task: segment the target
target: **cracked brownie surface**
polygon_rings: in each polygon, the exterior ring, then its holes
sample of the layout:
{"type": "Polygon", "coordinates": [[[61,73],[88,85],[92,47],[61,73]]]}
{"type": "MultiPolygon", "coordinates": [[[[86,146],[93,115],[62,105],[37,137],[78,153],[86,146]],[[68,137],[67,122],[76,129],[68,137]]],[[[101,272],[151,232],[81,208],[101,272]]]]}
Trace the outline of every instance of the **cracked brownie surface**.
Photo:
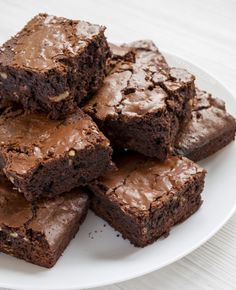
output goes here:
{"type": "Polygon", "coordinates": [[[105,27],[78,20],[72,20],[61,17],[57,17],[45,14],[39,14],[32,19],[21,31],[5,43],[0,49],[0,94],[1,98],[16,102],[20,102],[25,108],[34,111],[44,111],[50,113],[51,117],[58,119],[75,110],[78,104],[89,94],[97,90],[101,85],[105,76],[106,62],[110,52],[106,39],[104,35],[105,27]]]}
{"type": "Polygon", "coordinates": [[[20,110],[14,110],[9,108],[0,116],[0,164],[5,174],[18,190],[22,192],[28,200],[33,200],[43,196],[51,197],[70,190],[74,187],[84,184],[101,175],[113,167],[111,159],[112,150],[109,145],[109,141],[104,136],[90,117],[78,109],[77,112],[67,116],[66,120],[54,120],[48,119],[44,114],[27,114],[20,110]]]}
{"type": "Polygon", "coordinates": [[[200,195],[204,185],[205,170],[187,158],[174,156],[168,158],[164,161],[159,161],[156,159],[152,159],[133,153],[128,152],[117,156],[115,160],[118,170],[115,172],[106,174],[90,184],[89,186],[94,195],[91,202],[91,206],[94,212],[110,223],[114,228],[122,233],[123,237],[129,239],[134,245],[142,247],[153,242],[162,235],[168,233],[173,225],[185,219],[197,210],[201,204],[201,197],[200,195]]]}
{"type": "Polygon", "coordinates": [[[82,108],[85,112],[91,115],[114,146],[118,147],[131,149],[152,157],[154,156],[164,160],[170,151],[179,128],[179,124],[188,117],[189,108],[188,101],[193,97],[195,92],[194,85],[194,77],[185,70],[176,68],[170,68],[162,55],[154,44],[150,41],[140,41],[119,47],[111,45],[113,56],[110,62],[109,73],[104,82],[103,86],[87,104],[82,108]]]}
{"type": "Polygon", "coordinates": [[[79,189],[74,190],[59,197],[48,200],[42,200],[34,204],[26,201],[23,195],[13,188],[13,185],[4,177],[0,175],[0,251],[25,260],[38,265],[46,267],[52,267],[65,249],[67,245],[77,232],[87,213],[89,199],[86,193],[79,189]]]}
{"type": "Polygon", "coordinates": [[[225,103],[220,99],[212,97],[212,95],[204,91],[197,89],[196,91],[196,95],[193,100],[191,118],[179,132],[175,142],[175,153],[178,155],[183,155],[195,161],[198,161],[207,157],[221,149],[235,139],[236,125],[235,118],[225,111],[225,103]]]}

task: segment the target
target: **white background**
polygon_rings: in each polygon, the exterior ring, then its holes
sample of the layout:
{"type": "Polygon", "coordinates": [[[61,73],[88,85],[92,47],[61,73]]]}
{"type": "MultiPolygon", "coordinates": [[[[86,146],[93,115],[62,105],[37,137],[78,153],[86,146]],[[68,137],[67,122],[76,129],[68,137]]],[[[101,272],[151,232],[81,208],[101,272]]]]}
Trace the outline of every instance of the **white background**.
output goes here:
{"type": "MultiPolygon", "coordinates": [[[[167,51],[187,59],[201,67],[221,81],[235,96],[236,93],[236,0],[209,0],[205,1],[189,0],[172,1],[124,0],[115,1],[109,0],[86,0],[78,1],[66,0],[62,1],[58,0],[0,0],[0,43],[18,31],[30,17],[39,12],[46,12],[71,18],[78,18],[105,25],[109,28],[107,34],[110,41],[128,41],[137,39],[148,38],[155,36],[154,40],[160,49],[167,51]],[[126,29],[133,32],[129,35],[125,34],[126,29]]],[[[154,273],[123,283],[96,289],[123,290],[180,289],[236,289],[236,216],[234,216],[216,236],[196,251],[179,261],[154,273]]]]}

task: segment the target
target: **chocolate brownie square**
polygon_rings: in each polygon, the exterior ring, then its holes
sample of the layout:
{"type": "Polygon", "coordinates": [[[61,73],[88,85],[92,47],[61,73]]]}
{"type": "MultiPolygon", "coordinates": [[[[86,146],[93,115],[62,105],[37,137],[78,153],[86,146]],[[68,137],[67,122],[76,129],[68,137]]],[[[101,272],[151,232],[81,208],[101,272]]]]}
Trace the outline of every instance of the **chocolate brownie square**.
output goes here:
{"type": "Polygon", "coordinates": [[[39,14],[32,19],[22,30],[4,44],[0,49],[0,97],[11,101],[20,102],[25,108],[34,111],[44,111],[50,113],[53,118],[60,118],[73,111],[77,106],[85,97],[98,89],[101,85],[105,76],[106,62],[110,52],[106,39],[104,35],[105,27],[78,20],[70,20],[65,18],[52,16],[45,14],[39,14]]]}
{"type": "Polygon", "coordinates": [[[154,44],[150,41],[138,41],[118,48],[112,44],[113,57],[110,62],[109,73],[104,82],[103,86],[83,108],[85,112],[92,116],[100,128],[116,148],[124,148],[134,150],[151,157],[156,157],[162,160],[166,158],[172,147],[179,128],[179,124],[189,116],[189,100],[195,95],[194,76],[190,74],[184,69],[170,68],[165,59],[154,44]]]}
{"type": "Polygon", "coordinates": [[[50,197],[69,191],[76,186],[83,185],[98,177],[114,166],[111,160],[112,151],[107,140],[89,116],[85,114],[79,109],[62,120],[54,120],[48,119],[43,113],[26,113],[21,110],[14,110],[9,107],[0,117],[0,166],[8,178],[14,185],[14,187],[25,195],[26,199],[31,201],[43,196],[50,197]]]}
{"type": "Polygon", "coordinates": [[[0,175],[0,251],[24,260],[34,264],[49,268],[53,266],[61,255],[71,240],[76,234],[86,215],[89,203],[88,195],[81,189],[77,189],[58,197],[48,200],[42,200],[36,204],[28,202],[17,190],[14,190],[12,184],[4,177],[0,175]]]}
{"type": "Polygon", "coordinates": [[[129,240],[133,244],[138,247],[143,247],[156,241],[160,236],[168,234],[172,226],[183,221],[195,212],[200,206],[202,202],[201,195],[204,185],[205,170],[187,158],[174,156],[169,158],[164,161],[160,161],[139,155],[130,153],[126,153],[125,155],[119,156],[115,159],[118,169],[118,171],[104,175],[93,182],[89,186],[93,194],[91,201],[91,207],[94,212],[105,220],[117,230],[121,232],[124,238],[129,240]]]}
{"type": "Polygon", "coordinates": [[[212,97],[212,95],[204,91],[197,89],[196,92],[196,96],[193,101],[191,117],[190,121],[182,128],[177,136],[175,144],[175,153],[178,155],[183,155],[195,161],[198,161],[207,157],[221,149],[235,139],[236,125],[235,118],[226,112],[225,103],[220,99],[212,97]]]}

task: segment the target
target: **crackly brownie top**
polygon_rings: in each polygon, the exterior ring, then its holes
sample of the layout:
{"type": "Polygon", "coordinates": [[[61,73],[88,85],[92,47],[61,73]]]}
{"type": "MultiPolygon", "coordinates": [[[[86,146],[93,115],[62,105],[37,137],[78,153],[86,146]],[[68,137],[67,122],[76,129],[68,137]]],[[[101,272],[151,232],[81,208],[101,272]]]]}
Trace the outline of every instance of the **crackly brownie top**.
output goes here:
{"type": "Polygon", "coordinates": [[[72,57],[79,55],[89,43],[95,39],[98,35],[103,34],[105,27],[88,23],[89,22],[70,20],[65,18],[53,16],[45,14],[39,14],[30,21],[27,24],[21,31],[3,45],[0,50],[0,64],[5,65],[29,68],[34,70],[43,71],[51,69],[62,65],[65,58],[72,57]]]}
{"type": "Polygon", "coordinates": [[[26,241],[36,237],[35,236],[31,237],[32,230],[39,238],[44,236],[50,247],[57,246],[59,238],[60,240],[67,232],[68,224],[77,216],[82,215],[85,207],[87,206],[88,198],[87,194],[80,189],[76,189],[59,197],[53,199],[41,201],[36,204],[32,204],[25,200],[24,196],[16,190],[14,190],[11,183],[4,177],[0,175],[0,231],[4,231],[4,229],[10,230],[13,237],[18,238],[18,237],[22,238],[26,241]]]}
{"type": "Polygon", "coordinates": [[[217,98],[213,98],[212,95],[204,91],[197,89],[196,92],[196,96],[193,100],[193,104],[192,108],[191,119],[181,130],[178,135],[175,145],[175,149],[177,153],[186,155],[185,154],[200,147],[209,142],[220,135],[229,130],[236,130],[236,123],[234,117],[227,113],[225,109],[225,105],[223,101],[217,98]]]}
{"type": "Polygon", "coordinates": [[[44,114],[31,114],[24,113],[20,110],[13,110],[9,109],[0,116],[0,150],[3,155],[5,166],[7,167],[7,171],[11,171],[17,174],[26,174],[32,169],[40,163],[48,162],[51,159],[57,159],[65,156],[72,159],[75,155],[76,151],[90,149],[93,147],[98,146],[109,147],[109,142],[99,130],[98,128],[91,118],[85,114],[79,109],[75,113],[70,115],[64,120],[54,120],[48,119],[44,114]]]}
{"type": "Polygon", "coordinates": [[[101,192],[107,196],[114,202],[119,204],[124,211],[131,212],[133,211],[138,212],[146,211],[152,208],[156,202],[160,200],[163,202],[168,198],[169,194],[175,194],[184,186],[186,182],[190,181],[196,174],[205,172],[201,167],[184,157],[170,157],[164,161],[159,161],[155,159],[151,159],[134,153],[126,153],[124,156],[118,156],[115,160],[118,170],[117,172],[109,173],[99,179],[95,185],[92,185],[92,191],[94,186],[101,187],[101,192]]]}
{"type": "Polygon", "coordinates": [[[102,120],[109,116],[115,117],[126,116],[142,116],[148,113],[156,111],[160,109],[164,109],[168,106],[172,106],[169,95],[174,91],[179,89],[189,83],[193,82],[194,77],[184,69],[170,68],[165,59],[152,41],[138,41],[119,47],[111,44],[111,49],[113,53],[113,57],[111,61],[111,70],[104,82],[103,86],[93,98],[85,105],[84,110],[102,120]]]}

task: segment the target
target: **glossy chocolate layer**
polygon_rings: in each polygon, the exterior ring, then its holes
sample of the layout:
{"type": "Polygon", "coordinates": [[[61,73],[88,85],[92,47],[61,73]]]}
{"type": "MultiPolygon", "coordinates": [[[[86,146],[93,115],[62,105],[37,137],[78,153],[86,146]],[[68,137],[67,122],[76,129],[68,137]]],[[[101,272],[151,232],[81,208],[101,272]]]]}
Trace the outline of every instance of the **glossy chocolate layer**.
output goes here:
{"type": "Polygon", "coordinates": [[[184,157],[170,157],[166,160],[162,162],[155,159],[149,159],[137,154],[127,153],[127,155],[119,156],[115,161],[118,168],[118,171],[106,175],[98,179],[98,184],[107,189],[104,193],[109,199],[119,204],[124,211],[133,212],[137,212],[147,211],[151,209],[154,202],[155,202],[160,198],[165,200],[169,194],[175,195],[184,187],[186,183],[192,181],[196,174],[200,173],[204,173],[204,170],[198,165],[184,157]]]}
{"type": "Polygon", "coordinates": [[[195,78],[185,70],[174,68],[169,68],[163,56],[151,41],[138,41],[118,48],[113,45],[111,47],[115,60],[118,60],[116,65],[105,80],[104,85],[99,91],[88,103],[84,108],[85,111],[94,114],[97,119],[103,120],[112,116],[116,118],[136,117],[140,117],[158,110],[164,110],[171,106],[170,94],[192,82],[195,78]],[[129,56],[133,54],[133,59],[129,56]]]}
{"type": "MultiPolygon", "coordinates": [[[[193,101],[193,105],[192,110],[191,119],[181,130],[177,136],[177,139],[175,145],[175,152],[178,154],[185,155],[191,157],[193,154],[208,144],[213,147],[211,151],[213,154],[215,152],[214,147],[217,146],[218,139],[225,134],[226,134],[223,138],[227,139],[227,135],[232,136],[224,145],[223,142],[217,150],[224,146],[228,143],[234,139],[236,128],[236,123],[234,117],[227,113],[225,109],[225,105],[223,101],[219,99],[212,97],[210,93],[196,89],[196,96],[193,101]],[[215,140],[215,145],[210,143],[215,140]]],[[[202,156],[206,157],[203,151],[201,154],[200,150],[198,154],[199,155],[198,160],[202,159],[201,155],[202,156]]],[[[196,160],[195,158],[192,159],[196,160]]],[[[210,156],[210,150],[209,153],[210,156]]]]}
{"type": "Polygon", "coordinates": [[[6,58],[4,51],[9,49],[7,47],[3,47],[0,53],[0,62],[4,65],[12,65],[16,67],[23,67],[42,71],[52,69],[56,67],[60,67],[65,70],[66,68],[63,64],[63,59],[69,56],[71,57],[78,56],[88,44],[90,42],[100,33],[104,32],[105,28],[98,25],[94,25],[84,21],[73,21],[65,18],[52,16],[45,14],[39,14],[31,20],[23,30],[15,36],[16,40],[8,53],[10,57],[6,58]]]}

